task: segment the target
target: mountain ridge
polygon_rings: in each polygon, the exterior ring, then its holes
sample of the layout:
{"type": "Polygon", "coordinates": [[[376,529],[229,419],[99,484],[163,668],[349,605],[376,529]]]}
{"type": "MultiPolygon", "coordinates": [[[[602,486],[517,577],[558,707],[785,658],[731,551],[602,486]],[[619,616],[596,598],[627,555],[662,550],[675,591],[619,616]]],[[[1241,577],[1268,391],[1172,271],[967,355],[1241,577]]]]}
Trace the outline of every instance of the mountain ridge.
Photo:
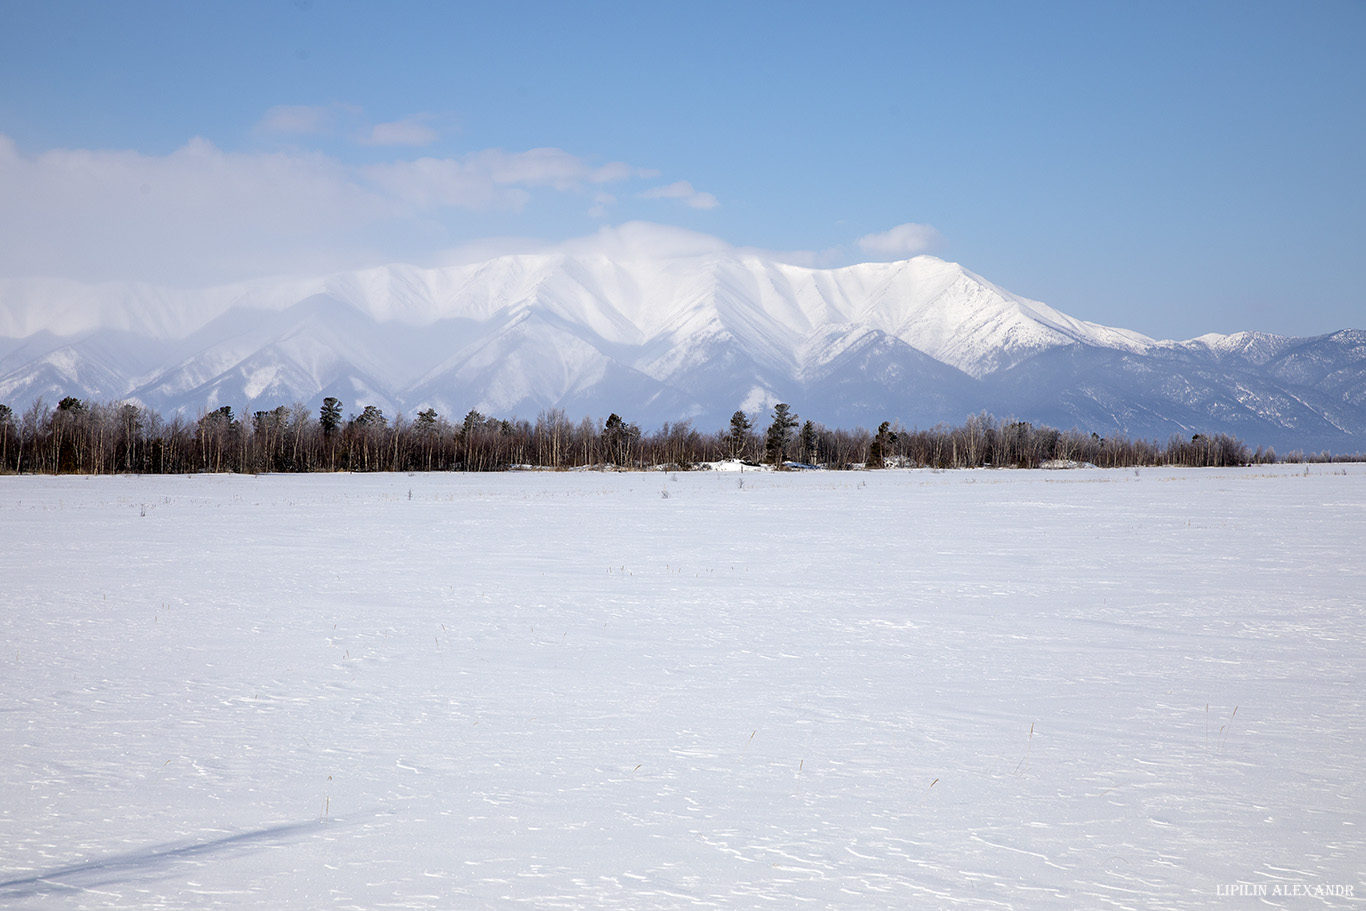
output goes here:
{"type": "Polygon", "coordinates": [[[40,396],[51,402],[65,396],[134,402],[164,412],[195,412],[228,404],[244,412],[335,396],[357,411],[371,403],[392,414],[431,408],[456,417],[469,410],[530,418],[543,409],[572,408],[598,419],[613,411],[643,424],[691,420],[704,429],[722,426],[735,409],[761,414],[779,400],[818,422],[933,426],[982,410],[1033,422],[1152,438],[1195,432],[1232,432],[1251,443],[1285,448],[1366,450],[1366,333],[1352,329],[1308,339],[1246,331],[1169,341],[1081,320],[995,285],[958,264],[929,256],[824,269],[787,263],[749,251],[708,250],[683,257],[611,256],[591,251],[520,254],[436,269],[397,265],[311,278],[263,280],[194,291],[130,283],[91,285],[42,279],[0,280],[0,400],[20,411],[40,396]]]}

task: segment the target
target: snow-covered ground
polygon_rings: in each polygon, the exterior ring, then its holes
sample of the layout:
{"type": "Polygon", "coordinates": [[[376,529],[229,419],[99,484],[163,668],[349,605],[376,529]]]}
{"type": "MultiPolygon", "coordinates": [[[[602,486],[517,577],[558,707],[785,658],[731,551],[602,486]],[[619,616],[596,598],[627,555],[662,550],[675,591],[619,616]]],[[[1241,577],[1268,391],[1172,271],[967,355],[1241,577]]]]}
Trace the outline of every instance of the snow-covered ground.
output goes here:
{"type": "Polygon", "coordinates": [[[1227,470],[874,472],[0,478],[0,906],[8,908],[956,908],[1312,908],[1362,905],[1366,890],[1366,465],[1227,470]]]}

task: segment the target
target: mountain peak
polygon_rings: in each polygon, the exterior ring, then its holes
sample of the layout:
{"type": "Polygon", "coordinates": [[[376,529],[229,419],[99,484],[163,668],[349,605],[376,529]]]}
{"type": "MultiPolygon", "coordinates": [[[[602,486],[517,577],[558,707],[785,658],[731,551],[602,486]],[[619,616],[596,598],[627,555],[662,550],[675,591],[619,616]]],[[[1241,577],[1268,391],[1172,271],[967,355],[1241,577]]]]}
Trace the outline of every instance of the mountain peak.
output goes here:
{"type": "Polygon", "coordinates": [[[224,402],[246,411],[335,395],[351,405],[458,415],[470,409],[526,417],[548,407],[623,414],[643,423],[687,419],[718,424],[757,402],[786,401],[816,420],[937,423],[983,409],[1042,422],[1163,435],[1206,419],[1244,429],[1323,427],[1323,440],[1366,431],[1355,377],[1366,348],[1350,337],[1304,349],[1299,340],[1248,332],[1171,343],[1085,321],[1010,292],[956,263],[930,256],[829,268],[797,264],[686,231],[626,224],[553,250],[507,253],[435,268],[399,264],[313,278],[266,280],[192,291],[128,284],[85,285],[50,280],[0,281],[0,401],[21,407],[38,395],[137,401],[160,410],[194,411],[224,402]]]}

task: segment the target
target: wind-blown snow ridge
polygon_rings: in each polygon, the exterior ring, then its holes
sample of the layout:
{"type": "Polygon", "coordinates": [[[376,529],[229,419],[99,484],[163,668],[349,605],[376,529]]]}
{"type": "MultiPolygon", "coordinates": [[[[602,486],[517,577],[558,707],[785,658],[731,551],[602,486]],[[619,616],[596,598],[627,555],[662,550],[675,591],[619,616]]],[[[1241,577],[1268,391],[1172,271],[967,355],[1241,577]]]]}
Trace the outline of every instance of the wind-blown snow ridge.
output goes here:
{"type": "Polygon", "coordinates": [[[139,402],[161,410],[195,411],[214,403],[233,403],[245,410],[336,395],[349,405],[413,411],[428,406],[455,417],[470,409],[527,416],[549,407],[596,415],[618,410],[646,423],[686,418],[721,424],[733,410],[790,400],[801,413],[828,423],[900,419],[909,424],[954,421],[981,409],[1064,425],[1162,435],[1196,426],[1255,435],[1293,431],[1308,440],[1366,434],[1362,346],[1336,336],[1307,341],[1247,332],[1175,342],[1084,321],[999,287],[959,265],[932,256],[824,269],[786,263],[753,251],[697,243],[681,254],[648,256],[626,243],[615,256],[589,244],[440,268],[395,265],[327,276],[256,281],[195,291],[130,284],[85,285],[42,279],[0,281],[0,401],[15,405],[67,395],[139,402]]]}

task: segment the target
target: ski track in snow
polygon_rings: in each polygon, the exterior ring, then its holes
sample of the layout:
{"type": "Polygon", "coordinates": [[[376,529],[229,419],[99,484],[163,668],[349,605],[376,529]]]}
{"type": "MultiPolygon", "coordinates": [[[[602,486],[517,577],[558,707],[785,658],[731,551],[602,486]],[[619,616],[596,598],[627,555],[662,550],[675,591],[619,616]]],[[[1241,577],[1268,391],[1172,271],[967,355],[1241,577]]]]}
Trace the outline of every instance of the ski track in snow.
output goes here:
{"type": "Polygon", "coordinates": [[[829,908],[1202,908],[1359,906],[1366,894],[1366,560],[1366,465],[1225,470],[880,472],[0,478],[0,905],[9,908],[542,908],[546,909],[829,908]],[[1353,898],[1229,896],[1221,885],[1351,885],[1353,898]]]}

